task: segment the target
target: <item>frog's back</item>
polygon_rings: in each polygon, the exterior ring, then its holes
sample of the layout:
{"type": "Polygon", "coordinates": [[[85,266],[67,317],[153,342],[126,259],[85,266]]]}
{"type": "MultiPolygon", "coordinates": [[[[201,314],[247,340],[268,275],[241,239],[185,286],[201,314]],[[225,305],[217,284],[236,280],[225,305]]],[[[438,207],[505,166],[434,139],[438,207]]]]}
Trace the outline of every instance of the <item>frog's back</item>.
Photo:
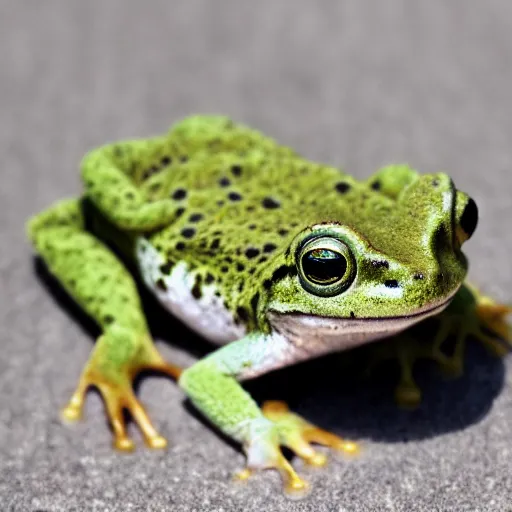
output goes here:
{"type": "Polygon", "coordinates": [[[131,155],[133,170],[132,177],[148,202],[153,202],[170,197],[183,205],[182,215],[199,213],[208,220],[221,220],[225,223],[245,217],[258,217],[259,221],[269,222],[283,214],[288,217],[297,215],[297,208],[302,211],[301,215],[310,213],[318,221],[318,202],[328,194],[339,204],[344,203],[344,193],[356,184],[355,180],[338,169],[306,160],[289,148],[278,143],[257,131],[220,116],[192,116],[176,124],[155,148],[143,158],[135,158],[131,155]]]}

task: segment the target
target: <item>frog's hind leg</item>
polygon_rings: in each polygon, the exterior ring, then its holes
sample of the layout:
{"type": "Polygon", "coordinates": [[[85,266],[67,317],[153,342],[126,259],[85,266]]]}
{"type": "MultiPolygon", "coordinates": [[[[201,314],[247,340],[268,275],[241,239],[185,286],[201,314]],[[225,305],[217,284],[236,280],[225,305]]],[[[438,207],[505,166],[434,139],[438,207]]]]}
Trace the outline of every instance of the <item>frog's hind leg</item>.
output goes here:
{"type": "Polygon", "coordinates": [[[495,355],[500,357],[506,355],[512,349],[512,342],[510,326],[506,323],[506,317],[512,313],[512,307],[498,304],[488,297],[483,296],[471,285],[465,283],[460,289],[447,309],[438,316],[440,327],[434,342],[432,356],[448,374],[459,376],[463,371],[465,345],[467,337],[473,337],[481,343],[495,355]],[[449,355],[443,350],[443,345],[448,338],[450,334],[454,336],[455,346],[449,355]]]}
{"type": "Polygon", "coordinates": [[[128,410],[144,435],[147,444],[151,447],[165,447],[166,441],[153,426],[146,412],[133,392],[132,381],[137,373],[145,369],[152,369],[166,373],[177,379],[181,373],[181,369],[165,362],[156,349],[151,338],[141,306],[137,289],[132,277],[115,255],[104,245],[84,229],[81,200],[73,199],[60,202],[30,220],[27,226],[28,235],[50,271],[56,277],[71,296],[101,327],[102,332],[83,371],[76,390],[61,415],[68,420],[78,419],[81,415],[87,389],[91,386],[97,387],[105,402],[108,417],[114,433],[114,446],[119,449],[130,450],[135,446],[128,436],[123,415],[123,410],[128,410]]]}
{"type": "Polygon", "coordinates": [[[511,306],[497,304],[491,299],[482,295],[471,285],[464,283],[447,309],[434,318],[425,321],[420,328],[415,327],[389,340],[371,347],[371,357],[368,367],[368,374],[378,364],[387,360],[397,360],[400,370],[400,379],[395,391],[395,400],[399,405],[411,408],[420,404],[421,392],[413,377],[414,366],[419,359],[433,360],[446,375],[457,377],[463,374],[466,343],[467,339],[472,337],[481,343],[496,356],[505,356],[512,348],[511,329],[505,318],[512,313],[511,306]]]}

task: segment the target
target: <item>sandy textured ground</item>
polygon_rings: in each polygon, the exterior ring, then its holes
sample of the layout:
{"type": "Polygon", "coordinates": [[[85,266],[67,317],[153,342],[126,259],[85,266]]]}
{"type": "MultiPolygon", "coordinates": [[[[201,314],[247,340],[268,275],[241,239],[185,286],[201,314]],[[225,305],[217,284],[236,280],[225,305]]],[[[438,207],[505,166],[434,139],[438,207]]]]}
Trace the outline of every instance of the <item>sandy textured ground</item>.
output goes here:
{"type": "MultiPolygon", "coordinates": [[[[328,468],[317,472],[295,463],[313,485],[309,498],[293,503],[282,496],[277,474],[260,474],[246,485],[231,484],[230,473],[243,466],[243,456],[196,415],[174,383],[162,378],[143,379],[139,391],[158,426],[173,442],[166,453],[151,453],[143,448],[132,455],[113,454],[99,396],[90,394],[86,420],[72,428],[60,425],[57,412],[69,395],[93,345],[89,326],[76,321],[76,312],[35,264],[22,230],[25,219],[55,199],[79,193],[77,162],[87,149],[111,139],[147,135],[165,130],[172,121],[193,112],[222,112],[260,128],[312,158],[334,163],[361,177],[390,161],[408,161],[423,171],[448,169],[459,186],[473,195],[481,207],[481,224],[468,248],[473,278],[501,300],[511,300],[512,76],[512,3],[505,1],[337,1],[156,1],[0,1],[0,338],[0,509],[7,511],[233,511],[282,510],[313,511],[512,511],[512,359],[497,362],[476,345],[469,351],[466,376],[456,381],[443,381],[429,365],[420,372],[426,396],[423,406],[413,413],[398,411],[391,402],[392,377],[362,382],[345,374],[336,358],[268,376],[251,385],[258,398],[288,398],[296,410],[320,424],[364,443],[363,455],[352,461],[335,456],[328,468]]],[[[168,322],[157,335],[182,344],[159,343],[167,357],[188,364],[205,348],[189,333],[168,322]]]]}

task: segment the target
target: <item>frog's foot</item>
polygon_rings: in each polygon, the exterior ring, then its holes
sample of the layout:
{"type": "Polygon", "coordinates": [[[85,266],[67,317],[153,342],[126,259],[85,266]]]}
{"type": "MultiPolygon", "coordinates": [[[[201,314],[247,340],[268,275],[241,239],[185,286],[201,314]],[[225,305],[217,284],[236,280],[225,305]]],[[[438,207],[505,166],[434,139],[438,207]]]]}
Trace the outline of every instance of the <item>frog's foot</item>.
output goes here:
{"type": "Polygon", "coordinates": [[[113,443],[114,448],[123,451],[132,451],[135,447],[133,440],[128,436],[124,414],[127,410],[142,432],[147,446],[151,448],[166,448],[167,440],[161,436],[153,425],[145,409],[134,394],[132,382],[136,374],[143,370],[154,370],[168,374],[174,378],[178,378],[182,369],[165,362],[155,349],[150,358],[141,358],[123,366],[121,370],[115,371],[107,366],[101,349],[105,349],[104,336],[98,340],[97,348],[83,372],[78,385],[69,402],[61,411],[61,416],[65,421],[72,422],[81,418],[86,394],[89,387],[95,387],[100,393],[105,403],[107,416],[112,429],[114,438],[113,443]]]}
{"type": "MultiPolygon", "coordinates": [[[[510,326],[506,321],[507,317],[512,314],[512,307],[507,305],[498,304],[490,298],[485,296],[480,296],[475,311],[482,327],[498,335],[507,345],[497,345],[497,341],[493,340],[489,347],[495,352],[497,348],[498,355],[502,355],[512,349],[512,330],[510,326]]],[[[480,330],[473,334],[486,345],[488,345],[488,337],[480,330]]]]}
{"type": "Polygon", "coordinates": [[[263,404],[262,411],[266,418],[271,421],[275,428],[272,437],[264,443],[256,443],[248,449],[248,467],[235,476],[239,479],[246,480],[255,469],[268,468],[273,468],[279,471],[283,479],[286,491],[290,493],[301,493],[307,490],[308,484],[299,477],[289,462],[282,454],[279,448],[280,445],[285,446],[291,450],[308,464],[313,466],[320,467],[326,465],[327,457],[323,454],[316,451],[312,448],[311,443],[323,445],[348,454],[354,454],[358,452],[358,446],[353,442],[344,440],[335,435],[317,427],[290,411],[288,407],[284,402],[276,401],[268,401],[263,404]]]}
{"type": "Polygon", "coordinates": [[[400,375],[398,383],[395,388],[394,393],[394,401],[401,407],[408,409],[415,409],[421,402],[422,397],[421,390],[415,381],[413,373],[416,362],[420,359],[430,357],[430,347],[415,337],[411,336],[406,333],[402,333],[382,343],[371,347],[370,358],[364,375],[368,377],[377,366],[385,362],[390,361],[398,363],[400,375]]]}
{"type": "Polygon", "coordinates": [[[108,418],[113,431],[114,438],[113,445],[116,449],[123,451],[132,451],[135,447],[133,440],[128,436],[123,413],[124,409],[128,411],[143,433],[147,445],[152,448],[164,448],[168,445],[166,439],[159,434],[152,424],[144,408],[134,394],[130,382],[116,382],[105,380],[102,376],[91,371],[84,374],[81,378],[78,386],[67,405],[62,411],[63,419],[74,421],[81,417],[86,391],[91,386],[96,387],[104,399],[108,418]]]}

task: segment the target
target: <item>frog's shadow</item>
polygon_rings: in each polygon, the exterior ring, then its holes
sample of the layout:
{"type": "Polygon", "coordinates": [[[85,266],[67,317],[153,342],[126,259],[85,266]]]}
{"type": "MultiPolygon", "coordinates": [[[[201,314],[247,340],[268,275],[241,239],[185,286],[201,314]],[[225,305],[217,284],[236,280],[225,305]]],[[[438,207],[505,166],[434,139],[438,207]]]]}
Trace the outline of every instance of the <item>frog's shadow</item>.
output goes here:
{"type": "MultiPolygon", "coordinates": [[[[470,342],[467,347],[464,374],[456,379],[443,378],[431,363],[419,364],[414,374],[424,396],[421,405],[412,411],[398,408],[393,401],[393,391],[398,375],[398,368],[391,364],[382,366],[381,370],[367,379],[360,376],[365,367],[358,359],[357,352],[335,354],[275,371],[244,384],[244,386],[259,403],[269,400],[285,400],[294,411],[313,423],[347,438],[391,442],[400,442],[423,439],[463,429],[481,420],[489,410],[503,386],[505,368],[502,360],[492,356],[476,342],[470,342]]],[[[215,348],[169,315],[143,287],[139,286],[142,299],[153,336],[186,350],[199,359],[215,348]],[[171,331],[173,336],[171,341],[168,336],[171,331]]],[[[35,274],[57,303],[73,317],[87,334],[96,339],[99,333],[98,327],[76,304],[50,274],[41,259],[34,258],[35,274]]],[[[186,400],[185,404],[188,410],[203,422],[208,423],[186,400]]]]}

